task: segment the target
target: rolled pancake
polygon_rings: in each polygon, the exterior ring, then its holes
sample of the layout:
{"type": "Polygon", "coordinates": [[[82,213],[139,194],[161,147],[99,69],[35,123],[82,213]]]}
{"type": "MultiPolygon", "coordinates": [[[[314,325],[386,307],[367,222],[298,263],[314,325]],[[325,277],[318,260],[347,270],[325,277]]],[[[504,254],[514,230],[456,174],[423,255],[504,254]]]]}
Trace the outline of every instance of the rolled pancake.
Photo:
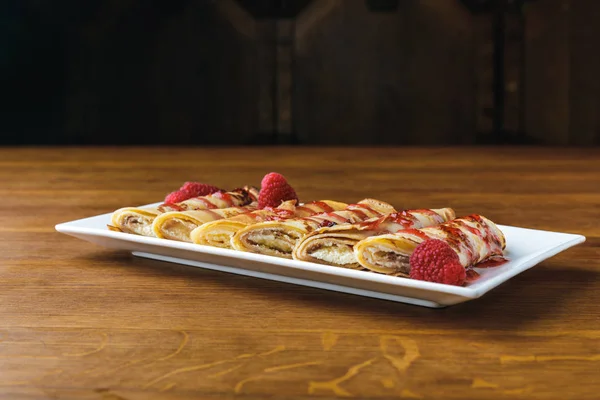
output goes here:
{"type": "Polygon", "coordinates": [[[250,225],[266,221],[275,221],[284,220],[301,216],[307,216],[327,212],[331,212],[345,208],[348,204],[329,200],[322,200],[296,206],[283,205],[276,208],[268,208],[238,215],[234,217],[208,223],[201,226],[193,230],[190,235],[193,242],[199,244],[225,248],[231,248],[231,239],[236,232],[250,225]]]}
{"type": "Polygon", "coordinates": [[[297,243],[311,232],[320,228],[343,224],[352,224],[392,213],[396,211],[390,204],[374,199],[364,199],[358,203],[349,205],[343,210],[325,213],[302,218],[297,218],[281,221],[272,221],[255,224],[247,227],[236,233],[231,240],[232,247],[237,250],[288,258],[292,258],[292,252],[297,243]]]}
{"type": "Polygon", "coordinates": [[[155,236],[159,238],[188,242],[192,242],[190,235],[193,230],[199,226],[214,221],[232,217],[253,211],[257,208],[252,205],[241,207],[233,207],[221,209],[176,211],[172,211],[161,214],[156,217],[152,224],[152,229],[155,236]]]}
{"type": "Polygon", "coordinates": [[[359,241],[372,236],[395,232],[405,229],[414,229],[437,225],[455,219],[455,211],[449,207],[440,209],[426,209],[406,210],[399,213],[394,213],[356,224],[348,225],[338,225],[319,229],[307,235],[294,249],[292,255],[294,259],[353,269],[363,269],[355,258],[353,247],[359,241]]]}
{"type": "Polygon", "coordinates": [[[155,236],[152,226],[154,219],[159,215],[165,212],[205,209],[220,209],[232,207],[240,207],[252,204],[257,200],[258,192],[256,188],[247,186],[230,192],[217,192],[209,195],[192,198],[176,204],[164,204],[154,207],[126,207],[118,209],[112,214],[111,223],[108,227],[112,230],[117,231],[145,236],[155,236]]]}
{"type": "Polygon", "coordinates": [[[501,258],[506,245],[505,237],[499,228],[491,221],[483,216],[474,214],[447,222],[436,226],[419,229],[409,229],[390,234],[386,234],[367,238],[357,243],[354,247],[354,253],[360,265],[369,270],[385,274],[404,276],[408,276],[410,272],[410,257],[416,247],[425,240],[432,239],[439,239],[445,241],[458,254],[461,265],[466,268],[494,258],[501,258]]]}

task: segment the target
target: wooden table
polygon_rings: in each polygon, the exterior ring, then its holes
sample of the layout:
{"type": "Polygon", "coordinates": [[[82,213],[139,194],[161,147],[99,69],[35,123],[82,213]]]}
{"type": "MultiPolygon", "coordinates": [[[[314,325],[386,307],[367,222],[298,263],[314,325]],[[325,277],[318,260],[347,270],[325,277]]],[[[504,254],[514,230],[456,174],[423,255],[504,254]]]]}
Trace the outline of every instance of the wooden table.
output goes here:
{"type": "Polygon", "coordinates": [[[240,396],[247,399],[278,398],[286,399],[347,397],[366,398],[522,399],[596,399],[600,394],[600,149],[481,148],[433,149],[250,148],[246,149],[97,148],[13,149],[0,149],[0,394],[7,399],[190,399],[240,396]],[[229,189],[260,180],[269,171],[283,172],[304,200],[330,198],[351,203],[369,195],[402,208],[453,206],[459,215],[478,212],[501,224],[585,234],[587,241],[510,280],[478,300],[443,309],[430,309],[137,258],[127,253],[104,248],[55,232],[54,224],[111,211],[120,207],[158,201],[186,180],[206,181],[229,189]]]}

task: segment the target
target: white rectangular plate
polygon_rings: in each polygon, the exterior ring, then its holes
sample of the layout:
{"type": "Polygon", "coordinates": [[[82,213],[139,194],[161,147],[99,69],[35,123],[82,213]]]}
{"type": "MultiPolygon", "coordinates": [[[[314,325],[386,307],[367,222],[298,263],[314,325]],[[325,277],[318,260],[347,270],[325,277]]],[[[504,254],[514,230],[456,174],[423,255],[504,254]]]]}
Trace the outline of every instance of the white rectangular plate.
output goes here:
{"type": "Polygon", "coordinates": [[[478,298],[507,280],[566,249],[585,241],[585,237],[581,235],[528,229],[499,225],[507,240],[506,255],[510,261],[496,268],[476,269],[482,276],[465,287],[459,287],[347,269],[232,250],[110,231],[107,227],[111,217],[110,213],[55,225],[58,231],[94,243],[111,248],[128,250],[137,256],[289,283],[436,308],[448,306],[478,298]]]}

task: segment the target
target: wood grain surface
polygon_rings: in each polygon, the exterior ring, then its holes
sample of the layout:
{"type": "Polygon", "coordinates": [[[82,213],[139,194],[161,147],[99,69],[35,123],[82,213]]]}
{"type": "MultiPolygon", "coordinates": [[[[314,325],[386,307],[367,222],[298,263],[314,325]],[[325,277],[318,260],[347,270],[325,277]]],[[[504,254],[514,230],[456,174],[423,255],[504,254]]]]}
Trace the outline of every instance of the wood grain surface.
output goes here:
{"type": "Polygon", "coordinates": [[[173,148],[0,148],[0,399],[162,399],[271,398],[292,399],[350,397],[365,399],[401,398],[412,399],[596,399],[600,390],[598,375],[600,364],[600,149],[500,148],[382,148],[378,149],[294,148],[177,149],[173,148]],[[501,224],[585,234],[587,241],[510,280],[478,300],[436,310],[131,257],[128,253],[107,249],[55,232],[54,224],[112,211],[118,207],[158,201],[186,180],[200,180],[228,188],[260,183],[262,176],[271,170],[285,174],[303,200],[329,198],[349,202],[368,196],[391,202],[398,208],[451,206],[459,215],[478,212],[501,224]]]}

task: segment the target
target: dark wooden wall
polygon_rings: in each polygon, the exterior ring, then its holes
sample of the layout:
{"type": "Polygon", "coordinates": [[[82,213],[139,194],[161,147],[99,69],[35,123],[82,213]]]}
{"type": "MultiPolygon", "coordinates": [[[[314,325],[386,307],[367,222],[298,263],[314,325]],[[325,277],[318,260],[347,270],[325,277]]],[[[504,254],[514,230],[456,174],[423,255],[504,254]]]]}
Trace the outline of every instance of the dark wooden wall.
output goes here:
{"type": "Polygon", "coordinates": [[[544,143],[585,145],[600,144],[600,2],[592,0],[539,0],[527,6],[524,14],[525,38],[524,65],[525,73],[524,102],[525,112],[524,131],[537,141],[544,143]]]}
{"type": "Polygon", "coordinates": [[[301,141],[313,143],[414,143],[425,144],[473,142],[476,129],[476,119],[475,18],[459,1],[400,1],[395,12],[373,12],[368,10],[364,1],[326,1],[318,5],[332,4],[320,20],[300,18],[296,25],[295,46],[294,126],[301,141]]]}
{"type": "Polygon", "coordinates": [[[6,0],[0,3],[0,144],[254,144],[277,143],[367,145],[520,143],[600,145],[600,53],[600,2],[593,0],[231,0],[6,0]]]}

